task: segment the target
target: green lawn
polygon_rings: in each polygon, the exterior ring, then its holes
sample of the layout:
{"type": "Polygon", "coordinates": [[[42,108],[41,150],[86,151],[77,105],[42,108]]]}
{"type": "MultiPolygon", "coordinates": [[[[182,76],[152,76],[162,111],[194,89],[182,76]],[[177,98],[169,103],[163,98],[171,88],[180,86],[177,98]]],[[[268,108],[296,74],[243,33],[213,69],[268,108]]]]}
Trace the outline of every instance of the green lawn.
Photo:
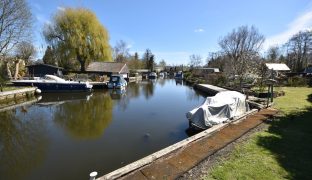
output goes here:
{"type": "Polygon", "coordinates": [[[274,107],[280,110],[283,115],[271,122],[268,130],[264,132],[255,133],[250,139],[242,144],[236,146],[228,159],[224,159],[210,170],[209,175],[203,179],[312,179],[312,88],[300,88],[286,87],[288,88],[281,88],[286,92],[286,96],[276,98],[274,107]]]}
{"type": "Polygon", "coordinates": [[[13,90],[20,89],[20,88],[12,86],[4,86],[3,89],[3,91],[9,91],[13,90]]]}

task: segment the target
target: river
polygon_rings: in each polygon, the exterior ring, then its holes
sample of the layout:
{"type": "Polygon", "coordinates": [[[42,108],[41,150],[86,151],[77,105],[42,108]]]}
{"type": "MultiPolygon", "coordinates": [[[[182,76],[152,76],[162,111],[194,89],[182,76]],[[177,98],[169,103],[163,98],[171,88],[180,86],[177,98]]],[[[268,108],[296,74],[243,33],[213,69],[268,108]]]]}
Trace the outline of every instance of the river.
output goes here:
{"type": "Polygon", "coordinates": [[[191,87],[173,79],[158,79],[154,81],[144,81],[137,83],[130,83],[125,90],[98,90],[91,93],[58,93],[42,94],[41,100],[33,104],[8,111],[0,112],[0,179],[89,179],[89,172],[96,171],[102,175],[121,167],[188,137],[188,122],[185,113],[202,103],[205,97],[191,87]]]}

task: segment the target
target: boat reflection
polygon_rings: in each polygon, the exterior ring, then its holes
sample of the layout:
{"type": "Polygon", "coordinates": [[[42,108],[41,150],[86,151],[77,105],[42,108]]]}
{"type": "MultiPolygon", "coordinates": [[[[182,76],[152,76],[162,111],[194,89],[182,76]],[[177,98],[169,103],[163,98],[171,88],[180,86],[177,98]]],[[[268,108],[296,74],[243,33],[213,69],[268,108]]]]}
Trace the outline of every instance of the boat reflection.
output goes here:
{"type": "Polygon", "coordinates": [[[76,92],[78,93],[59,93],[43,94],[41,97],[40,101],[37,102],[38,105],[43,106],[59,105],[64,103],[67,102],[83,100],[85,100],[89,101],[93,94],[91,93],[82,93],[76,92]]]}
{"type": "Polygon", "coordinates": [[[124,88],[120,89],[109,89],[109,92],[112,99],[120,99],[126,96],[126,89],[124,88]]]}
{"type": "Polygon", "coordinates": [[[179,86],[177,85],[182,85],[183,87],[183,80],[181,79],[175,79],[176,85],[179,86]]]}

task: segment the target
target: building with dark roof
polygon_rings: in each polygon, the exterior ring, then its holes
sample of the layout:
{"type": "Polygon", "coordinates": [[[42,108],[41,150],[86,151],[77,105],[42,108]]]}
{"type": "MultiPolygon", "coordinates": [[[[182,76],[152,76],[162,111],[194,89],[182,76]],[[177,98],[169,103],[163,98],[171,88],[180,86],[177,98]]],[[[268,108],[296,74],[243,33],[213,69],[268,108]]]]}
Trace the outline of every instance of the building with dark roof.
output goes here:
{"type": "Polygon", "coordinates": [[[113,74],[116,74],[123,75],[124,78],[128,78],[129,76],[129,71],[128,67],[126,63],[106,62],[91,62],[86,69],[86,72],[89,73],[93,73],[101,75],[105,75],[109,76],[113,74]]]}
{"type": "Polygon", "coordinates": [[[64,69],[60,67],[46,64],[36,64],[34,65],[30,65],[26,66],[28,71],[28,75],[31,77],[42,77],[48,74],[49,75],[53,75],[62,76],[63,74],[64,69]]]}

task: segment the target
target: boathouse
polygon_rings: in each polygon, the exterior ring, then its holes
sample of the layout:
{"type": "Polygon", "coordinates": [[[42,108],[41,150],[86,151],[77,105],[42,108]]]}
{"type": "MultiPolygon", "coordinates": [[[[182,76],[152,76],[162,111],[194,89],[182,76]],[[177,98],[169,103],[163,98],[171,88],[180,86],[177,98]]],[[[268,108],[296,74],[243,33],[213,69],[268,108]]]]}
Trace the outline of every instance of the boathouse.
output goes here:
{"type": "Polygon", "coordinates": [[[61,67],[51,65],[47,64],[37,64],[33,65],[30,65],[26,66],[28,71],[28,75],[31,77],[43,77],[48,74],[51,75],[53,75],[62,76],[63,74],[64,69],[61,67]]]}
{"type": "Polygon", "coordinates": [[[116,74],[121,75],[125,78],[128,78],[129,76],[129,71],[128,67],[126,63],[108,62],[91,62],[88,66],[86,70],[87,73],[90,74],[97,74],[103,76],[103,75],[110,76],[113,74],[116,74]]]}

